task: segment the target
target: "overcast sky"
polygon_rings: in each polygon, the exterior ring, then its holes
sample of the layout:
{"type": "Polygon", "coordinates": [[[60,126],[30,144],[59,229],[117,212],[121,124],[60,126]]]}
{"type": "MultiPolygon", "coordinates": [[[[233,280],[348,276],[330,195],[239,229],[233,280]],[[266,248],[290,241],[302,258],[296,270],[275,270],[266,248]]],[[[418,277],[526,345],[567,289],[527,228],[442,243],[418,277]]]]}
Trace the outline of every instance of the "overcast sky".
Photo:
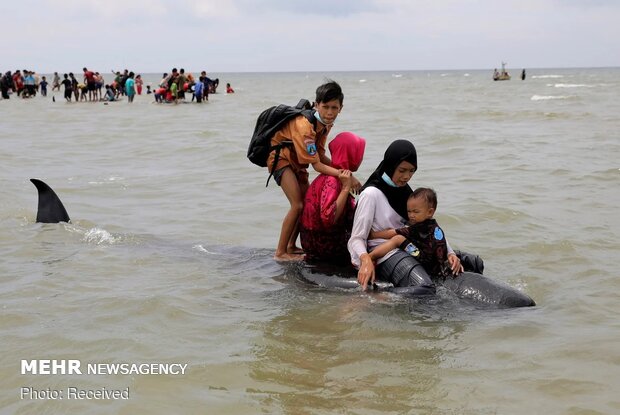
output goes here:
{"type": "Polygon", "coordinates": [[[486,69],[498,67],[503,59],[510,68],[620,66],[620,0],[275,0],[2,0],[0,6],[2,46],[0,50],[0,70],[31,69],[39,72],[78,71],[84,66],[100,71],[127,68],[141,72],[161,72],[175,66],[194,71],[203,69],[212,72],[382,70],[455,69],[486,69]]]}

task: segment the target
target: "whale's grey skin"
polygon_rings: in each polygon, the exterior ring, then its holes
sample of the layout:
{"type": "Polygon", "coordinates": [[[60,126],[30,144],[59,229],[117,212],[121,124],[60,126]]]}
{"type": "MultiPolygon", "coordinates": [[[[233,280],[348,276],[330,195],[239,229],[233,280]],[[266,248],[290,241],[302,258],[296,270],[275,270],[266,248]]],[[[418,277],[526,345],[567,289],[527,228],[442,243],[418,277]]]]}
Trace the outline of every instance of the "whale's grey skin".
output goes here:
{"type": "Polygon", "coordinates": [[[525,307],[535,306],[536,304],[534,300],[526,294],[507,284],[499,280],[490,278],[483,275],[470,272],[465,272],[460,274],[455,278],[447,278],[439,283],[444,287],[455,293],[458,297],[470,299],[478,303],[506,308],[525,307]]]}
{"type": "MultiPolygon", "coordinates": [[[[437,287],[443,287],[452,292],[459,298],[469,300],[478,305],[500,308],[511,308],[536,306],[535,302],[531,297],[506,283],[474,272],[463,272],[455,278],[440,279],[436,281],[437,287]]],[[[355,271],[350,267],[332,267],[325,265],[317,265],[302,264],[290,267],[290,272],[295,273],[301,279],[322,287],[336,289],[359,289],[360,285],[357,281],[355,271]]],[[[414,287],[394,287],[391,283],[377,281],[371,289],[379,291],[385,291],[409,297],[419,297],[419,291],[414,287]]]]}
{"type": "Polygon", "coordinates": [[[63,204],[54,191],[44,182],[38,179],[30,179],[37,189],[38,193],[38,205],[36,222],[45,223],[49,223],[70,222],[70,218],[63,204]]]}
{"type": "MultiPolygon", "coordinates": [[[[457,277],[437,281],[437,285],[444,287],[461,298],[470,300],[478,304],[492,306],[500,308],[527,307],[536,305],[533,299],[526,294],[503,282],[485,276],[480,273],[464,272],[457,277]]],[[[360,285],[357,281],[355,270],[349,266],[340,267],[324,264],[307,264],[302,262],[288,265],[288,272],[302,280],[324,288],[332,289],[359,290],[360,285]]],[[[38,201],[37,222],[50,223],[69,222],[70,218],[63,204],[54,191],[43,181],[36,179],[31,179],[38,192],[38,201]]],[[[377,281],[371,289],[389,292],[404,296],[418,297],[419,293],[415,287],[395,287],[389,283],[377,281]]],[[[481,272],[484,265],[478,256],[463,253],[465,263],[469,262],[481,272]]]]}

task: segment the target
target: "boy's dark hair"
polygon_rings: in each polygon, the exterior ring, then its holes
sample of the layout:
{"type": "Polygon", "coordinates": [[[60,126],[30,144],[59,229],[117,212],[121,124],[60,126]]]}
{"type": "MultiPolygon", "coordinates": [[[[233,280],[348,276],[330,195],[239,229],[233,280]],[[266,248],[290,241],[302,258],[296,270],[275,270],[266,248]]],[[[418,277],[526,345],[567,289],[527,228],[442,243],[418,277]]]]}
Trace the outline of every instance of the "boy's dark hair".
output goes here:
{"type": "Polygon", "coordinates": [[[427,188],[419,187],[421,188],[416,188],[413,192],[409,197],[409,199],[421,197],[425,199],[426,202],[431,208],[436,209],[437,207],[437,195],[435,191],[431,188],[427,188]]]}
{"type": "Polygon", "coordinates": [[[319,86],[316,90],[316,96],[315,101],[316,103],[327,102],[338,99],[341,106],[342,106],[344,98],[340,85],[336,82],[328,79],[327,82],[319,86]]]}

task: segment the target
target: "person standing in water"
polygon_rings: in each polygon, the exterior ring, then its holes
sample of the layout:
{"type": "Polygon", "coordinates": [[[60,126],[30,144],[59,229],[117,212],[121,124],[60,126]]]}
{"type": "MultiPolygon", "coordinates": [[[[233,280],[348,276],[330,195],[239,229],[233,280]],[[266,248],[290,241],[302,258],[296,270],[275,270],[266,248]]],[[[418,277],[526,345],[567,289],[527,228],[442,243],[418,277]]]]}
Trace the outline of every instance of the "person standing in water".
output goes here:
{"type": "Polygon", "coordinates": [[[125,92],[128,98],[128,102],[131,103],[133,102],[135,95],[136,92],[135,87],[134,72],[130,72],[126,81],[125,82],[125,92]]]}
{"type": "Polygon", "coordinates": [[[309,186],[307,169],[310,164],[316,172],[331,176],[340,177],[348,173],[344,170],[339,170],[331,166],[331,161],[324,152],[328,134],[342,108],[344,96],[340,85],[334,81],[328,81],[316,89],[316,95],[314,107],[314,124],[301,114],[287,122],[271,139],[271,147],[278,145],[285,141],[290,141],[294,145],[282,147],[278,154],[275,150],[270,153],[267,163],[268,170],[282,190],[291,205],[283,220],[280,235],[274,256],[277,261],[295,261],[303,260],[303,250],[295,246],[299,231],[298,224],[303,208],[304,196],[309,186]]]}

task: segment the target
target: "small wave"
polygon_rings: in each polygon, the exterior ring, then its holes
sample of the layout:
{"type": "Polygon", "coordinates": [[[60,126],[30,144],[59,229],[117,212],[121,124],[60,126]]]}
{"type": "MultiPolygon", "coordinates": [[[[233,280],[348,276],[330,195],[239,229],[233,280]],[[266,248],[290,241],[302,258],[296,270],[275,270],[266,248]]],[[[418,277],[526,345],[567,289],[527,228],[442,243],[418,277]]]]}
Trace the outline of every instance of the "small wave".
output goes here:
{"type": "Polygon", "coordinates": [[[561,75],[556,75],[551,74],[547,75],[541,75],[535,76],[537,75],[530,77],[533,78],[545,79],[550,78],[562,78],[565,76],[561,75]]]}
{"type": "Polygon", "coordinates": [[[121,181],[125,180],[125,178],[123,177],[116,176],[112,176],[110,177],[101,181],[89,181],[88,184],[93,185],[98,185],[105,184],[110,182],[121,181]]]}
{"type": "Polygon", "coordinates": [[[522,280],[519,280],[514,282],[510,285],[512,285],[518,290],[525,293],[526,291],[527,293],[528,286],[527,282],[522,280]]]}
{"type": "Polygon", "coordinates": [[[402,76],[402,74],[392,74],[392,77],[395,78],[401,78],[402,76]]]}
{"type": "Polygon", "coordinates": [[[567,119],[572,117],[571,116],[570,114],[563,113],[549,112],[545,112],[543,113],[544,117],[551,119],[559,119],[563,118],[567,119]]]}
{"type": "Polygon", "coordinates": [[[547,96],[535,95],[531,97],[532,102],[533,101],[550,100],[561,100],[575,98],[575,96],[574,95],[564,96],[563,95],[559,96],[547,96]]]}
{"type": "Polygon", "coordinates": [[[213,255],[221,255],[221,254],[216,252],[210,251],[201,244],[197,244],[199,245],[195,245],[191,248],[198,250],[200,252],[202,252],[213,255]]]}
{"type": "Polygon", "coordinates": [[[597,85],[585,84],[570,84],[558,83],[556,84],[549,84],[546,86],[552,86],[556,88],[583,88],[583,87],[587,88],[591,88],[596,86],[597,85]]]}
{"type": "Polygon", "coordinates": [[[365,79],[361,79],[360,78],[359,83],[364,83],[368,81],[365,79]]]}
{"type": "Polygon", "coordinates": [[[620,168],[610,168],[610,169],[595,171],[584,175],[583,178],[585,179],[589,179],[606,182],[616,182],[620,173],[620,168]]]}
{"type": "Polygon", "coordinates": [[[93,243],[98,245],[103,244],[108,244],[112,245],[120,240],[120,238],[114,236],[107,231],[103,229],[97,228],[96,227],[87,231],[84,236],[84,240],[89,243],[93,243]]]}

